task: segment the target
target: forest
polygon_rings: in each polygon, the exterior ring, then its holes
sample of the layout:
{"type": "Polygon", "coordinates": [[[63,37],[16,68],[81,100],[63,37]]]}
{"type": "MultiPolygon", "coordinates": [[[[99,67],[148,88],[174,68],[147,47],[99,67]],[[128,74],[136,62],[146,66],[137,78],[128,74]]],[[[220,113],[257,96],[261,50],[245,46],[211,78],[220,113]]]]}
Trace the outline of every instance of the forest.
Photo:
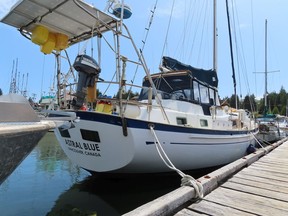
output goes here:
{"type": "MultiPolygon", "coordinates": [[[[268,93],[267,96],[267,105],[268,113],[273,114],[279,114],[285,116],[287,116],[288,97],[288,93],[286,91],[283,86],[282,86],[279,92],[280,93],[274,92],[268,93]]],[[[255,117],[261,116],[264,112],[265,108],[264,103],[264,94],[262,98],[263,99],[257,100],[254,94],[250,95],[246,95],[242,101],[237,94],[237,102],[238,108],[245,109],[246,109],[252,112],[257,116],[255,117]]],[[[235,95],[230,96],[232,97],[226,97],[222,99],[221,100],[222,103],[226,102],[227,103],[232,107],[236,107],[236,104],[235,95]]]]}
{"type": "MultiPolygon", "coordinates": [[[[268,113],[273,114],[279,114],[285,116],[287,116],[288,108],[288,92],[286,92],[286,91],[283,86],[282,86],[279,92],[272,92],[267,94],[267,103],[268,113]]],[[[264,94],[262,98],[263,99],[257,100],[254,94],[250,95],[245,95],[244,99],[240,97],[237,94],[237,107],[241,109],[245,109],[249,111],[254,113],[256,117],[257,117],[261,116],[264,112],[264,94]]],[[[227,103],[232,107],[236,108],[236,104],[235,95],[230,96],[232,97],[228,97],[220,98],[221,103],[227,103]]],[[[129,94],[129,98],[134,98],[132,97],[138,96],[138,93],[134,93],[130,91],[129,91],[123,95],[123,98],[127,98],[129,94]]],[[[101,95],[101,93],[97,88],[97,96],[101,95]]],[[[0,90],[0,95],[4,94],[3,93],[1,87],[0,90]]],[[[117,98],[118,95],[113,96],[117,98]]],[[[28,100],[32,100],[31,98],[28,100]]]]}

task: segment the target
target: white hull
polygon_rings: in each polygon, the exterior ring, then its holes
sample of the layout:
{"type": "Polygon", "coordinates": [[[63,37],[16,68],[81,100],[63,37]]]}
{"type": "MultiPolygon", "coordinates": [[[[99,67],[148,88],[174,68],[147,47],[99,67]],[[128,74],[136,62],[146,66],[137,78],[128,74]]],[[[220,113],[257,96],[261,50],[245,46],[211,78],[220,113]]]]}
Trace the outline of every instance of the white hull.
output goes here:
{"type": "MultiPolygon", "coordinates": [[[[138,121],[148,126],[145,128],[129,127],[129,119],[127,119],[127,129],[128,135],[124,137],[121,125],[110,124],[102,122],[82,120],[74,125],[76,126],[68,130],[71,137],[69,138],[62,137],[58,130],[55,130],[56,135],[64,151],[71,160],[80,166],[88,170],[98,172],[137,173],[147,173],[166,172],[170,171],[161,159],[157,152],[153,135],[148,127],[149,122],[138,121]],[[100,142],[94,142],[81,139],[80,129],[98,132],[100,142]]],[[[253,136],[249,133],[237,135],[219,131],[206,130],[202,130],[197,133],[183,132],[183,127],[177,126],[180,132],[174,132],[168,131],[171,126],[163,125],[167,130],[158,130],[155,124],[155,131],[160,142],[169,158],[176,167],[182,170],[190,170],[211,167],[229,163],[244,156],[248,147],[253,141],[253,136]]],[[[103,115],[110,119],[111,115],[98,114],[96,115],[103,115]]]]}

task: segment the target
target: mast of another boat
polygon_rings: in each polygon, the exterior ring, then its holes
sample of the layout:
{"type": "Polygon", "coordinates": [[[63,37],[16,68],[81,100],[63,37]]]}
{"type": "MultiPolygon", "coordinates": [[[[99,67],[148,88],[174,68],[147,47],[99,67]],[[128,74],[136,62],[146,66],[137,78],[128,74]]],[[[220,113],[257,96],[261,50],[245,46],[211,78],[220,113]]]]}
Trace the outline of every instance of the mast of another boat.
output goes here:
{"type": "Polygon", "coordinates": [[[267,88],[268,84],[268,73],[280,72],[280,70],[268,71],[267,60],[267,52],[268,54],[267,49],[267,19],[265,19],[265,68],[264,72],[263,71],[261,72],[253,72],[255,73],[264,73],[265,76],[265,82],[264,99],[264,108],[263,115],[266,116],[268,112],[268,104],[267,100],[268,92],[267,88]]]}
{"type": "Polygon", "coordinates": [[[217,62],[217,18],[216,20],[217,16],[217,0],[214,0],[213,5],[213,70],[217,72],[218,67],[217,62]]]}
{"type": "Polygon", "coordinates": [[[267,112],[267,18],[265,21],[265,86],[264,101],[264,105],[265,113],[264,113],[266,116],[267,112]]]}
{"type": "Polygon", "coordinates": [[[57,104],[60,108],[61,106],[61,101],[60,103],[61,97],[61,63],[60,54],[58,53],[56,53],[56,57],[57,71],[57,76],[56,74],[57,78],[57,104]]]}

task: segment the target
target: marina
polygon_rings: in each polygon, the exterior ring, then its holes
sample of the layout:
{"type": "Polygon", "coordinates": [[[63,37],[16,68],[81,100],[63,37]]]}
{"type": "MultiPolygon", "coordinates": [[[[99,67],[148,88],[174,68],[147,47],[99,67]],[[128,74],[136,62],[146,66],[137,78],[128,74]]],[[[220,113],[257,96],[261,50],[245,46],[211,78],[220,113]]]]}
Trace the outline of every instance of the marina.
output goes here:
{"type": "MultiPolygon", "coordinates": [[[[234,60],[239,59],[233,52],[237,50],[235,26],[229,24],[234,21],[233,2],[221,3],[221,19],[226,9],[228,38],[218,33],[217,0],[212,1],[205,7],[196,7],[206,12],[204,16],[192,21],[202,27],[202,36],[208,34],[210,58],[202,56],[210,63],[195,62],[185,57],[196,58],[195,54],[182,57],[168,51],[168,29],[161,54],[156,59],[160,61],[156,68],[147,63],[152,55],[143,52],[158,1],[155,2],[141,49],[136,41],[140,39],[132,34],[138,14],[132,15],[132,7],[120,0],[107,0],[105,10],[99,5],[80,0],[18,0],[0,21],[4,24],[18,31],[27,41],[40,49],[41,55],[54,57],[54,80],[47,97],[43,96],[41,87],[41,99],[38,104],[26,96],[27,86],[22,96],[18,95],[19,77],[17,58],[15,75],[13,61],[10,94],[0,97],[0,211],[4,216],[25,215],[105,216],[216,215],[288,215],[288,196],[287,165],[288,143],[287,130],[288,94],[282,86],[280,95],[267,94],[267,19],[265,23],[265,86],[264,99],[256,102],[254,94],[242,98],[241,81],[236,79],[234,60]],[[227,87],[226,81],[222,82],[221,73],[229,74],[231,70],[233,89],[231,98],[220,96],[220,89],[227,87]],[[230,59],[221,57],[218,65],[218,47],[230,53],[230,59]],[[222,63],[231,64],[231,69],[223,70],[222,63]],[[228,44],[218,46],[218,36],[228,44]],[[199,20],[211,17],[210,22],[200,24],[199,20]],[[271,100],[274,107],[270,109],[271,100]]],[[[168,26],[169,30],[172,13],[175,9],[173,0],[168,26]]],[[[190,46],[190,41],[185,39],[181,42],[190,46]]],[[[190,27],[196,32],[198,27],[190,27]]],[[[182,47],[181,55],[185,53],[182,47]]],[[[42,81],[44,73],[43,62],[42,81]]]]}
{"type": "Polygon", "coordinates": [[[123,19],[131,17],[130,8],[120,4],[116,1],[108,2],[106,11],[82,1],[76,0],[71,1],[41,0],[34,2],[27,0],[21,0],[3,18],[1,22],[19,30],[21,34],[35,44],[40,46],[41,52],[55,55],[58,88],[57,95],[57,100],[60,106],[60,95],[66,96],[66,88],[71,85],[67,81],[61,81],[60,74],[62,64],[68,60],[70,72],[75,70],[78,75],[77,87],[73,95],[70,108],[54,111],[53,118],[74,114],[74,118],[58,124],[54,132],[63,150],[72,161],[81,167],[93,173],[138,174],[164,173],[172,171],[171,166],[175,166],[180,170],[190,170],[203,169],[227,164],[244,156],[255,143],[255,136],[258,132],[258,127],[253,112],[221,103],[218,91],[218,71],[216,59],[216,36],[216,0],[210,10],[213,15],[213,33],[211,39],[213,43],[213,66],[209,69],[198,68],[166,55],[161,55],[159,69],[150,72],[142,51],[138,49],[128,27],[123,19]],[[87,41],[91,41],[98,40],[96,48],[97,58],[91,53],[79,51],[72,65],[66,48],[87,41]],[[95,93],[100,86],[112,93],[113,97],[95,93]],[[109,62],[99,64],[104,56],[109,58],[109,62]],[[101,76],[105,73],[109,73],[109,78],[105,80],[101,76]],[[139,80],[143,80],[139,86],[134,83],[139,80]],[[133,91],[137,91],[137,97],[132,96],[133,91]],[[67,58],[61,56],[65,51],[67,58]],[[32,15],[29,10],[36,11],[32,15]],[[125,43],[125,50],[121,47],[125,43]],[[120,9],[121,14],[117,13],[120,9]],[[173,161],[173,165],[169,161],[173,161]]]}

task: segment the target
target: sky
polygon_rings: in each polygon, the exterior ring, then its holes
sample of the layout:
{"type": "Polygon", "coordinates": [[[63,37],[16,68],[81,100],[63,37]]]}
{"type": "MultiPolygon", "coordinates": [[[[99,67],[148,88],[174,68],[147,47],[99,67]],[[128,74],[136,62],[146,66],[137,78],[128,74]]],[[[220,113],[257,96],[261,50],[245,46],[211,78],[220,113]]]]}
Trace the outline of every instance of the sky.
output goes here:
{"type": "MultiPolygon", "coordinates": [[[[267,71],[280,71],[273,73],[268,73],[268,92],[278,92],[282,86],[288,92],[288,62],[287,58],[288,44],[288,0],[229,0],[234,58],[237,83],[237,94],[242,95],[253,94],[257,97],[263,97],[264,89],[265,51],[265,22],[267,18],[267,71]]],[[[144,57],[151,72],[158,72],[159,65],[162,55],[170,56],[195,67],[209,69],[213,67],[212,48],[212,0],[152,0],[142,1],[124,0],[132,9],[133,15],[124,22],[128,27],[138,48],[142,48],[142,43],[147,33],[146,29],[150,20],[152,10],[157,1],[157,5],[144,49],[144,57]]],[[[0,45],[2,52],[0,60],[1,69],[0,76],[0,87],[5,95],[9,92],[13,64],[18,58],[18,65],[17,70],[19,74],[18,90],[25,90],[27,81],[27,93],[30,98],[35,94],[37,100],[43,95],[48,95],[54,82],[55,68],[55,60],[54,55],[45,55],[39,51],[39,47],[25,38],[13,27],[0,23],[0,30],[1,36],[0,45]]],[[[233,95],[233,86],[232,73],[225,1],[219,0],[217,7],[217,39],[218,43],[217,58],[219,86],[219,94],[221,98],[233,95]]],[[[17,1],[18,0],[0,0],[0,20],[17,1]]],[[[72,62],[83,45],[67,48],[72,62]]],[[[84,0],[103,10],[107,1],[101,0],[84,0]]],[[[103,58],[101,65],[109,64],[109,59],[103,58]]],[[[102,70],[103,78],[109,75],[102,70]]],[[[142,77],[138,79],[140,85],[142,77]]]]}

